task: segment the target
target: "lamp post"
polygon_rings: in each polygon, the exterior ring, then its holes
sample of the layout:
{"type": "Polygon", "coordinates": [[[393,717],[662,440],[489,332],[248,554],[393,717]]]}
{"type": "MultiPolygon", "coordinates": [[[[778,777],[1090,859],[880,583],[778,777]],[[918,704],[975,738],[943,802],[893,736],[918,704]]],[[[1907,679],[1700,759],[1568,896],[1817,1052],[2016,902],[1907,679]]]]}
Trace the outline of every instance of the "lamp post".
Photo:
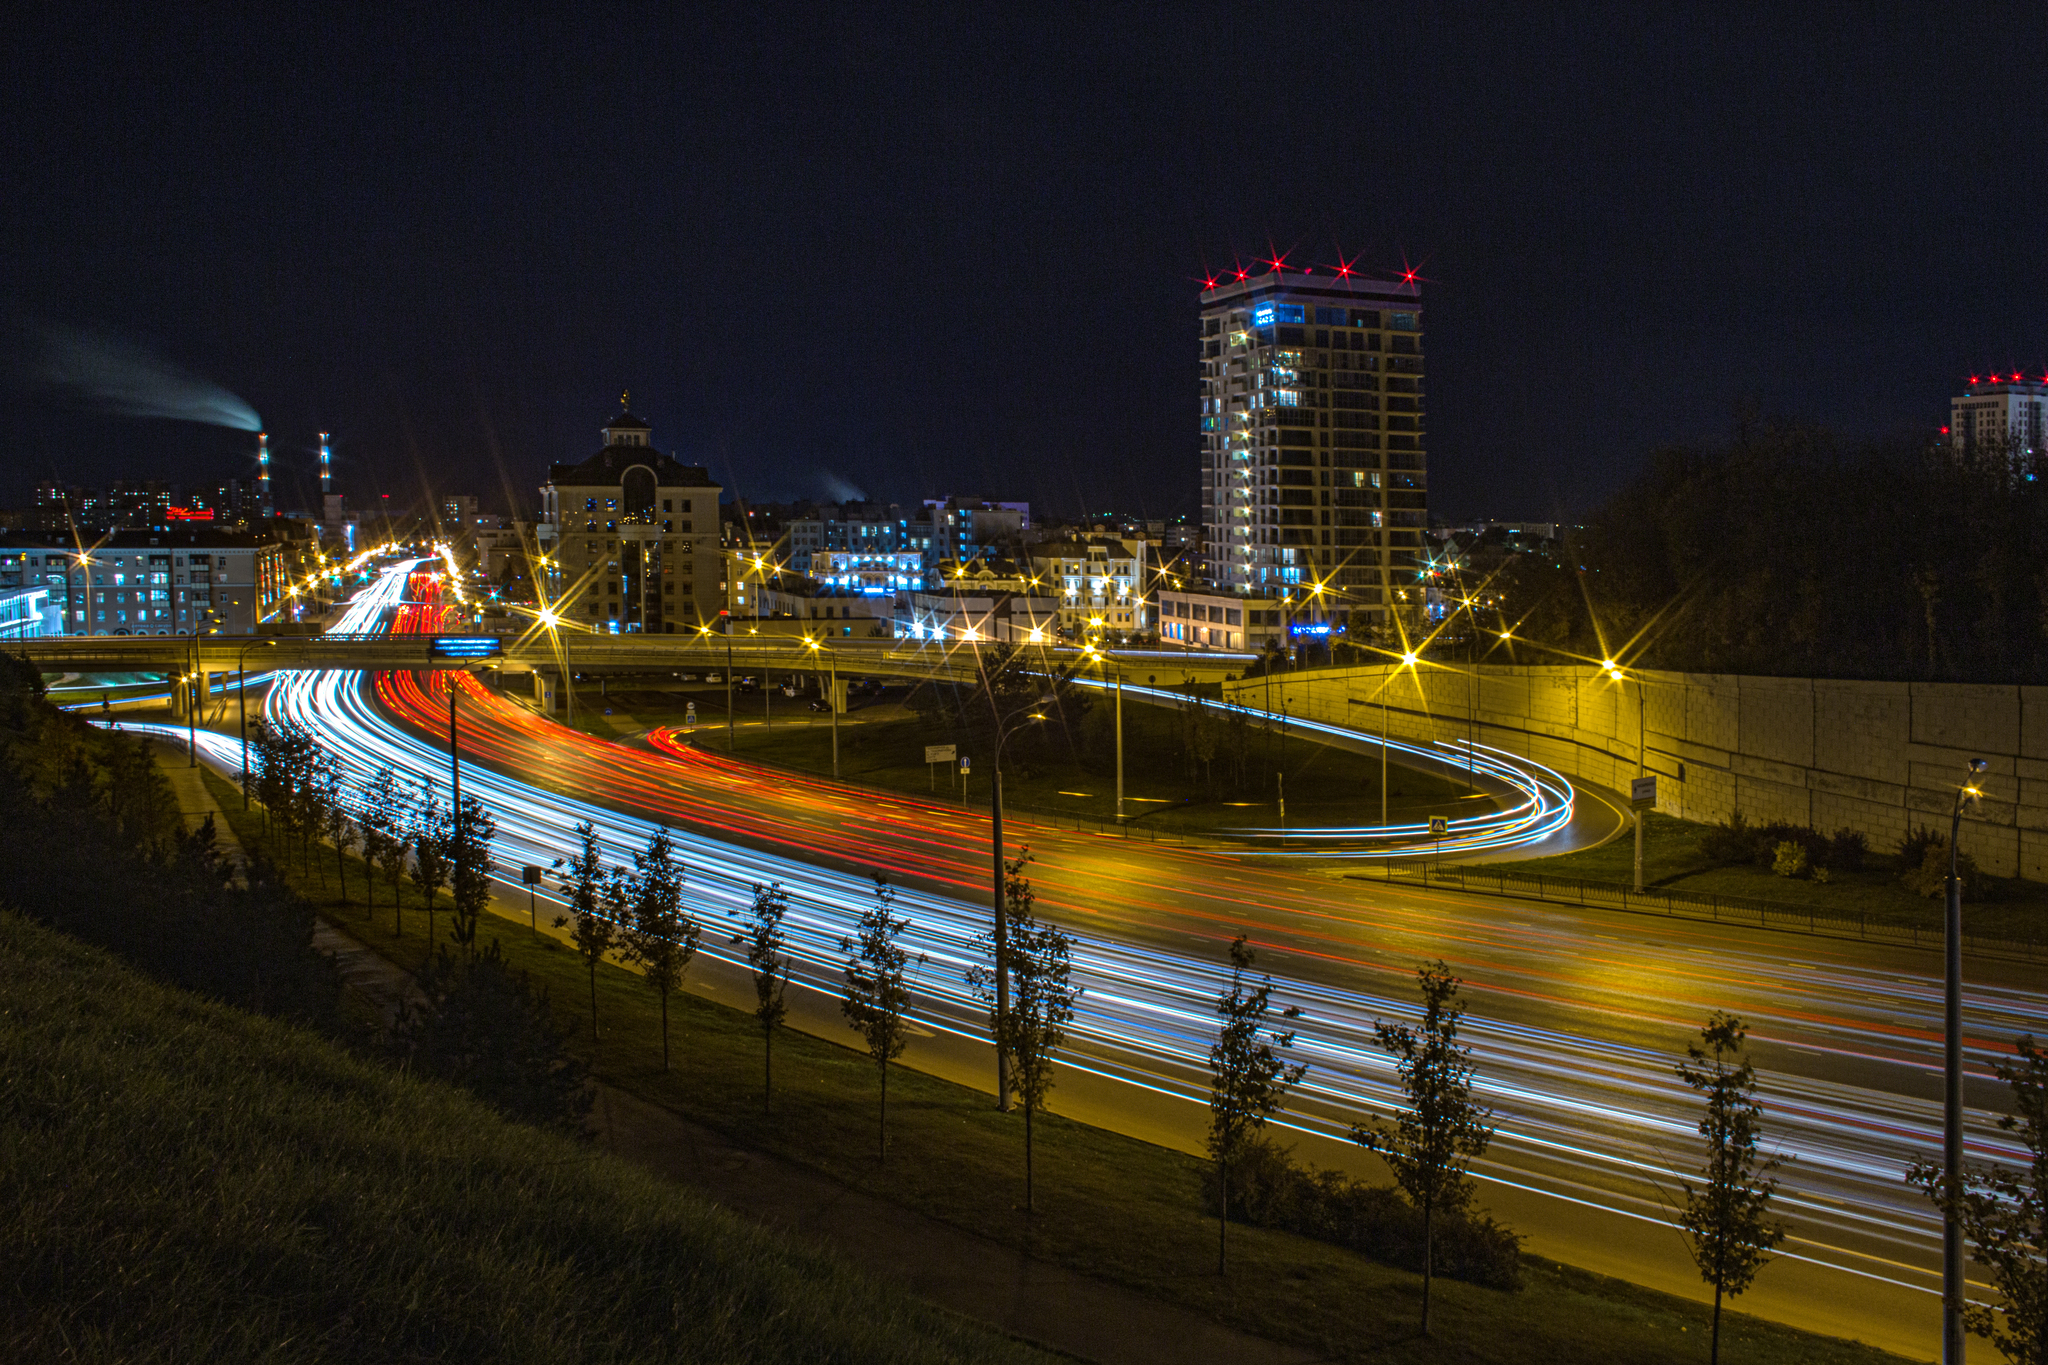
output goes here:
{"type": "Polygon", "coordinates": [[[258,646],[275,646],[275,640],[261,639],[246,643],[238,653],[238,680],[241,750],[241,780],[245,811],[249,809],[249,777],[246,690],[247,675],[246,656],[249,649],[258,646]]]}
{"type": "MultiPolygon", "coordinates": [[[[1612,681],[1622,684],[1633,681],[1637,690],[1638,707],[1637,777],[1645,774],[1645,723],[1644,718],[1645,700],[1641,679],[1628,679],[1612,660],[1604,660],[1603,665],[1612,681]]],[[[1644,888],[1643,868],[1644,856],[1644,824],[1643,811],[1639,808],[1632,811],[1634,830],[1634,853],[1633,890],[1640,895],[1644,888]]]]}
{"type": "MultiPolygon", "coordinates": [[[[1014,716],[1008,726],[999,726],[992,764],[992,836],[993,858],[994,964],[997,994],[996,1011],[998,1019],[1007,1017],[1009,1002],[1007,917],[1005,899],[1006,872],[1002,828],[1002,788],[1001,755],[1007,740],[1029,725],[1044,721],[1045,715],[1042,709],[1034,709],[1020,717],[1014,716]]],[[[1009,1060],[1001,1042],[997,1039],[998,1110],[1008,1112],[1010,1107],[1009,1060]]],[[[1050,705],[1055,698],[1047,693],[1035,705],[1040,708],[1050,705]]]]}
{"type": "Polygon", "coordinates": [[[832,776],[835,781],[839,778],[839,751],[837,739],[837,723],[838,701],[836,682],[836,653],[821,646],[816,640],[806,639],[805,644],[815,652],[821,653],[826,660],[828,671],[828,685],[825,691],[831,731],[832,776]]]}
{"type": "Polygon", "coordinates": [[[1944,1182],[1942,1365],[1962,1365],[1965,1355],[1963,1248],[1958,1215],[1962,1192],[1963,1122],[1961,1020],[1961,902],[1958,860],[1960,818],[1966,805],[1973,807],[1982,794],[1978,781],[1988,764],[1975,757],[1968,762],[1969,780],[1958,789],[1952,810],[1949,868],[1946,887],[1945,941],[1944,1182]]]}

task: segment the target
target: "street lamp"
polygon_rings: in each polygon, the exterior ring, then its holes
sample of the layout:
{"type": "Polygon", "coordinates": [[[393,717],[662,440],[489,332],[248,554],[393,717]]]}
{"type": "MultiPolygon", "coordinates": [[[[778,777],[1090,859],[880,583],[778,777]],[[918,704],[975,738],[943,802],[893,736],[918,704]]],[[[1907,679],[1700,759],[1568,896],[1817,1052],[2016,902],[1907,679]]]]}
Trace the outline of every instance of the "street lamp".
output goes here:
{"type": "MultiPolygon", "coordinates": [[[[1046,719],[1043,708],[1053,704],[1056,698],[1050,692],[1040,697],[1031,711],[999,725],[992,764],[992,823],[994,935],[994,968],[997,992],[996,1018],[1007,1018],[1009,1001],[1007,920],[1005,898],[1006,871],[1002,830],[1002,752],[1007,740],[1025,728],[1046,719]]],[[[997,1038],[998,1109],[1007,1113],[1010,1107],[1009,1060],[1001,1041],[997,1038]]]]}
{"type": "Polygon", "coordinates": [[[1965,1358],[1963,1250],[1959,1216],[1962,1192],[1963,1133],[1961,1022],[1961,900],[1958,870],[1960,818],[1966,805],[1974,807],[1983,794],[1979,782],[1988,765],[1984,759],[1973,758],[1968,761],[1969,780],[1958,789],[1952,810],[1945,920],[1945,1023],[1943,1309],[1943,1365],[1961,1365],[1965,1358]]]}
{"type": "Polygon", "coordinates": [[[276,642],[272,639],[260,639],[245,643],[238,653],[238,685],[240,720],[241,754],[241,779],[245,811],[249,810],[249,776],[246,689],[247,676],[246,657],[248,650],[255,647],[273,647],[276,642]]]}
{"type": "Polygon", "coordinates": [[[838,698],[836,684],[836,656],[834,652],[824,648],[817,640],[806,637],[805,643],[812,651],[822,653],[826,659],[828,667],[828,683],[826,698],[831,727],[832,776],[836,782],[839,777],[839,752],[837,738],[837,724],[838,698]]]}

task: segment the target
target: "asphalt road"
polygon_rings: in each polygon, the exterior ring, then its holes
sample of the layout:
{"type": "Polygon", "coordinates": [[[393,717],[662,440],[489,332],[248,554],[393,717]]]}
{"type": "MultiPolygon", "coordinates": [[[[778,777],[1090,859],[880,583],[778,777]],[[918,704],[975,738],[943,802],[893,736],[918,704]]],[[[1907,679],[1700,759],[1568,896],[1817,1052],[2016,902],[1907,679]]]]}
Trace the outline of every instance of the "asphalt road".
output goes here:
{"type": "MultiPolygon", "coordinates": [[[[1496,1109],[1500,1135],[1480,1170],[1485,1204],[1528,1235],[1533,1252],[1698,1297],[1704,1294],[1670,1219],[1681,1181],[1695,1165],[1697,1104],[1670,1069],[1710,1011],[1731,1010],[1752,1026],[1769,1145],[1787,1157],[1779,1206],[1793,1235],[1738,1308],[1931,1359],[1937,1350],[1938,1223],[1902,1174],[1913,1158],[1939,1149],[1939,956],[1891,946],[1532,904],[1361,879],[1358,864],[1259,857],[1018,825],[1010,838],[1030,842],[1039,911],[1077,933],[1077,973],[1086,985],[1078,1047],[1053,1103],[1073,1116],[1192,1150],[1200,1145],[1212,1004],[1229,938],[1248,933],[1285,1002],[1302,1006],[1299,1053],[1313,1068],[1292,1117],[1304,1157],[1365,1174],[1375,1162],[1342,1138],[1352,1121],[1394,1107],[1393,1068],[1370,1043],[1375,1018],[1412,1017],[1414,967],[1440,957],[1464,978],[1481,1096],[1496,1109]]],[[[700,914],[732,913],[755,880],[781,879],[792,888],[808,966],[798,1023],[836,1036],[834,945],[878,870],[898,884],[931,963],[917,985],[923,1028],[908,1061],[988,1087],[992,1065],[958,978],[987,910],[991,863],[987,819],[938,803],[791,777],[695,750],[676,756],[593,741],[467,683],[462,701],[464,782],[499,813],[501,858],[541,862],[566,848],[575,819],[594,819],[617,861],[658,821],[679,829],[700,914]]],[[[357,675],[315,675],[281,683],[270,708],[315,726],[350,765],[445,771],[446,675],[379,674],[373,705],[357,675]]],[[[1971,1155],[2012,1159],[2018,1148],[1994,1128],[1992,1063],[2018,1033],[2048,1026],[2040,966],[1981,958],[1965,964],[1971,1155]]],[[[739,991],[740,976],[712,961],[701,978],[708,992],[739,991]]]]}

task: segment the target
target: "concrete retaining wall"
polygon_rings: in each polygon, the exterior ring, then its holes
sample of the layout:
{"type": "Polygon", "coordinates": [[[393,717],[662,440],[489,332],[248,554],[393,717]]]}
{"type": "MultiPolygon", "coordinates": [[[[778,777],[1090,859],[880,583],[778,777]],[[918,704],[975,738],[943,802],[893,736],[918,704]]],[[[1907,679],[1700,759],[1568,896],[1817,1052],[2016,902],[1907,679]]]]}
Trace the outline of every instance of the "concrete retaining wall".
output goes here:
{"type": "Polygon", "coordinates": [[[1717,822],[1739,809],[1752,821],[1786,820],[1831,832],[1846,827],[1863,832],[1874,850],[1889,851],[1912,825],[1943,826],[1969,757],[1987,759],[1986,800],[1964,823],[1963,847],[1991,874],[2048,881],[2048,687],[1867,682],[1648,672],[1616,682],[1592,667],[1482,666],[1475,670],[1396,666],[1321,671],[1225,683],[1225,696],[1249,706],[1273,710],[1378,733],[1383,703],[1392,736],[1417,741],[1465,738],[1533,759],[1570,776],[1624,792],[1640,761],[1659,777],[1659,809],[1688,819],[1717,822]]]}

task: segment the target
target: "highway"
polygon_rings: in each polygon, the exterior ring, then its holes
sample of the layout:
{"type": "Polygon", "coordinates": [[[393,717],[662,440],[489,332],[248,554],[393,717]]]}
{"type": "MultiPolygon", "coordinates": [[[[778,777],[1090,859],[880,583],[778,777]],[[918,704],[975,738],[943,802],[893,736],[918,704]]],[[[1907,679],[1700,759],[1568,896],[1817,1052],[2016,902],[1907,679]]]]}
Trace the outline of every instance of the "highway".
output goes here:
{"type": "MultiPolygon", "coordinates": [[[[1249,932],[1285,1003],[1301,1006],[1299,1055],[1313,1067],[1291,1122],[1306,1157],[1365,1174],[1375,1163],[1340,1138],[1353,1120],[1395,1105],[1393,1068],[1370,1043],[1375,1018],[1413,1018],[1413,968],[1438,956],[1465,978],[1481,1096],[1498,1111],[1499,1137],[1482,1167],[1483,1201],[1528,1236],[1534,1252],[1698,1297],[1702,1290],[1669,1220],[1678,1182],[1695,1164],[1697,1104],[1670,1073],[1690,1034],[1716,1008],[1742,1014],[1753,1030],[1769,1144],[1789,1156],[1779,1205],[1794,1235],[1738,1308],[1931,1358],[1936,1348],[1939,1223],[1902,1171],[1939,1147],[1940,958],[1906,949],[1537,905],[1374,882],[1342,859],[1243,856],[1020,825],[1012,837],[1031,840],[1039,911],[1077,934],[1076,971],[1085,988],[1076,1058],[1052,1103],[1077,1117],[1193,1149],[1202,1130],[1207,1052],[1227,940],[1249,932]]],[[[697,912],[714,923],[743,905],[752,882],[778,880],[791,890],[813,998],[798,1014],[830,1036],[837,944],[880,871],[897,884],[927,966],[917,985],[921,1036],[910,1063],[987,1085],[990,1066],[960,977],[988,915],[987,821],[943,804],[777,774],[690,748],[653,753],[595,741],[509,703],[462,678],[463,786],[497,813],[503,875],[565,853],[576,820],[597,822],[611,860],[624,862],[655,820],[676,826],[697,912]]],[[[267,710],[311,727],[360,779],[380,764],[446,781],[447,674],[281,674],[267,710]]],[[[1984,1107],[2000,1099],[1989,1068],[2018,1032],[2048,1030],[2048,997],[2031,965],[1977,959],[1965,977],[1971,1155],[2014,1160],[2019,1152],[1984,1107]]],[[[372,629],[403,598],[405,574],[390,572],[350,609],[354,629],[372,629]]],[[[234,768],[233,740],[201,734],[209,755],[234,768]]],[[[399,629],[432,624],[415,606],[399,612],[399,629]]],[[[704,983],[715,994],[736,980],[713,969],[704,983]]]]}

